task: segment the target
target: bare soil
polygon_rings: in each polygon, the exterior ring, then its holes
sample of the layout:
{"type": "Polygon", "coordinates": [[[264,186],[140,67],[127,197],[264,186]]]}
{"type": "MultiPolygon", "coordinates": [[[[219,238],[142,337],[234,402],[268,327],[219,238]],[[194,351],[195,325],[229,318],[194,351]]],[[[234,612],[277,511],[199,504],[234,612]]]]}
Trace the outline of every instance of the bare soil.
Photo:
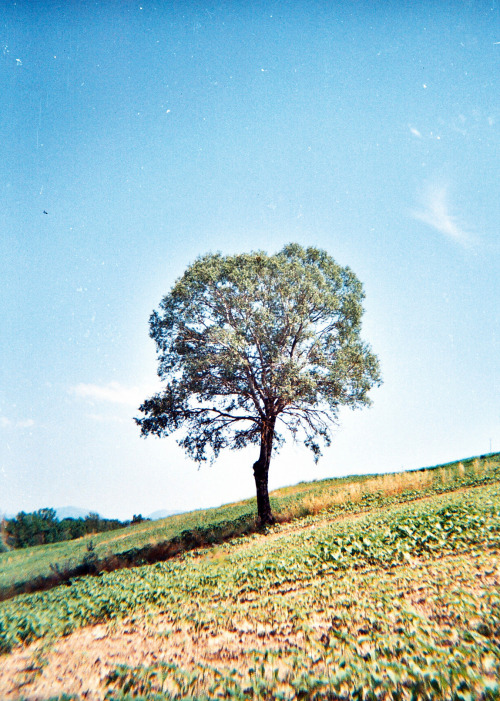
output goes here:
{"type": "MultiPolygon", "coordinates": [[[[248,651],[254,649],[278,649],[291,646],[301,647],[307,644],[300,632],[273,630],[270,625],[253,625],[240,618],[224,630],[193,630],[186,626],[177,626],[172,630],[171,619],[164,613],[149,613],[138,619],[86,627],[55,641],[41,640],[25,648],[19,648],[0,659],[0,700],[5,701],[44,701],[64,693],[91,701],[101,701],[106,695],[106,678],[117,665],[146,666],[162,661],[174,663],[188,670],[198,663],[215,665],[218,669],[241,668],[248,665],[248,651]]],[[[417,571],[398,593],[398,601],[411,607],[435,626],[441,625],[441,614],[438,603],[430,594],[425,581],[432,581],[433,562],[414,562],[412,568],[417,571]]],[[[500,587],[500,569],[493,553],[490,558],[484,557],[480,568],[476,562],[469,581],[461,583],[473,594],[500,587]]],[[[310,622],[319,639],[328,632],[332,622],[332,603],[321,612],[311,612],[310,622]]],[[[297,584],[266,593],[272,595],[290,597],[300,595],[311,583],[298,581],[297,584]]],[[[464,556],[443,557],[451,567],[457,561],[464,556]]],[[[246,598],[241,600],[241,611],[248,602],[246,598]]]]}

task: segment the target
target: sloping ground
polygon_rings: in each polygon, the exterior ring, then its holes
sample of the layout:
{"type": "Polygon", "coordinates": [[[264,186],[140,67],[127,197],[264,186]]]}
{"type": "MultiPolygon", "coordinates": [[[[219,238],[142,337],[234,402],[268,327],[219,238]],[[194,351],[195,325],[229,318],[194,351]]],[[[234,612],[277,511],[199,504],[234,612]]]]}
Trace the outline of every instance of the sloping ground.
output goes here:
{"type": "MultiPolygon", "coordinates": [[[[205,545],[223,542],[242,534],[255,532],[255,498],[230,505],[173,516],[157,522],[147,522],[125,529],[98,534],[72,541],[11,551],[0,555],[0,601],[22,593],[48,589],[86,574],[94,574],[166,560],[181,552],[205,545]]],[[[393,474],[332,479],[300,484],[274,491],[271,496],[273,510],[278,520],[282,522],[328,511],[332,517],[367,511],[375,506],[383,507],[461,488],[500,480],[500,452],[432,468],[393,474]]]]}
{"type": "Polygon", "coordinates": [[[83,699],[157,698],[322,699],[499,699],[500,644],[500,485],[492,484],[332,522],[317,519],[278,527],[267,537],[255,535],[216,548],[194,551],[167,563],[83,579],[43,594],[23,596],[0,606],[0,629],[5,650],[19,639],[40,639],[27,648],[18,648],[1,658],[0,699],[47,699],[65,693],[83,699]]]}

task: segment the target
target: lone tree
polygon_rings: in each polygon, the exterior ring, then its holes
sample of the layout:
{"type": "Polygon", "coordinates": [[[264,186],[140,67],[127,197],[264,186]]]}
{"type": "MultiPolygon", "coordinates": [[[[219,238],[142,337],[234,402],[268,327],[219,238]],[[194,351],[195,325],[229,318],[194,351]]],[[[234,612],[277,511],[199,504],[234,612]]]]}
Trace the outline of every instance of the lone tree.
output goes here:
{"type": "Polygon", "coordinates": [[[284,442],[278,429],[285,428],[312,450],[316,462],[321,454],[319,438],[328,446],[340,406],[357,407],[370,404],[368,390],[381,382],[377,358],[360,338],[363,292],[361,284],[349,268],[340,267],[325,251],[290,243],[274,256],[259,252],[230,256],[211,254],[198,258],[186,271],[150,318],[150,335],[156,342],[159,363],[158,376],[167,383],[163,391],[146,400],[140,407],[143,417],[135,419],[143,435],[167,436],[184,426],[186,432],[178,442],[197,463],[215,459],[223,448],[239,449],[249,444],[260,444],[259,457],[253,465],[257,496],[258,516],[261,525],[274,523],[268,492],[268,474],[272,450],[284,442]]]}

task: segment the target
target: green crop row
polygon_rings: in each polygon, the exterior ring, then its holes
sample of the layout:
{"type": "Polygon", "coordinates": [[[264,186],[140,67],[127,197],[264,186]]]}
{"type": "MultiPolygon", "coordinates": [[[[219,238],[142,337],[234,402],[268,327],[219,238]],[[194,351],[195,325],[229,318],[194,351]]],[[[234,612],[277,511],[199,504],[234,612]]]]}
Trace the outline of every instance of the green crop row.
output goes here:
{"type": "Polygon", "coordinates": [[[361,562],[374,565],[385,566],[431,553],[445,554],[452,551],[463,550],[479,544],[487,548],[500,547],[500,519],[499,504],[491,499],[478,504],[476,500],[464,498],[460,503],[448,504],[436,510],[434,506],[420,505],[419,508],[410,507],[388,517],[375,520],[371,525],[368,533],[354,533],[331,536],[315,544],[312,552],[318,562],[346,566],[361,562]]]}
{"type": "Polygon", "coordinates": [[[260,540],[244,549],[235,544],[220,562],[196,551],[179,560],[73,580],[70,584],[42,593],[20,596],[0,604],[0,650],[6,652],[19,643],[28,642],[49,634],[61,635],[88,624],[124,617],[138,610],[153,607],[178,611],[182,618],[184,604],[191,596],[230,600],[252,592],[267,591],[289,582],[311,580],[348,568],[389,567],[418,558],[454,552],[466,552],[475,546],[493,550],[500,547],[500,486],[492,485],[460,494],[443,495],[424,502],[394,507],[386,515],[368,514],[357,520],[327,524],[278,538],[260,540]]]}

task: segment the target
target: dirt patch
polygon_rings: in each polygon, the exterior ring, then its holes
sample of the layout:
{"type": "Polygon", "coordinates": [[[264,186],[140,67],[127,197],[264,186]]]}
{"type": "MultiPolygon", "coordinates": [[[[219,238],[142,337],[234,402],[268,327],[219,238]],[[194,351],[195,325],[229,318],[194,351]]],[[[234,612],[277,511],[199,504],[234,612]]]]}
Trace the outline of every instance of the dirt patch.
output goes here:
{"type": "MultiPolygon", "coordinates": [[[[159,661],[171,662],[188,669],[198,663],[232,667],[244,664],[250,650],[257,649],[265,644],[266,648],[290,645],[291,637],[274,636],[271,628],[263,626],[258,630],[240,623],[234,630],[217,632],[207,630],[195,633],[192,629],[184,628],[165,634],[164,630],[169,627],[169,621],[160,615],[155,618],[154,624],[144,622],[140,625],[126,623],[117,627],[101,625],[80,630],[51,644],[36,643],[23,650],[19,650],[2,659],[2,677],[0,681],[0,698],[4,701],[12,701],[22,698],[28,701],[42,701],[64,693],[93,701],[103,699],[106,692],[105,681],[110,672],[119,665],[124,664],[134,667],[152,665],[159,661]]],[[[292,642],[299,644],[301,640],[295,635],[292,642]]]]}
{"type": "MultiPolygon", "coordinates": [[[[106,693],[105,681],[110,672],[121,664],[133,667],[154,665],[159,662],[174,663],[187,670],[194,669],[196,664],[211,664],[219,669],[248,669],[253,650],[278,650],[307,647],[310,643],[301,627],[287,620],[276,626],[270,614],[275,603],[280,608],[315,587],[322,591],[339,575],[334,573],[315,580],[294,583],[288,587],[265,592],[269,605],[269,616],[257,621],[244,601],[232,601],[235,617],[217,619],[215,624],[196,629],[184,621],[173,621],[168,612],[147,612],[132,620],[83,628],[55,641],[43,640],[1,658],[0,697],[3,701],[13,701],[22,698],[28,701],[43,701],[64,693],[93,701],[102,700],[106,693]]],[[[456,573],[457,596],[479,597],[500,587],[500,571],[495,554],[483,556],[481,562],[465,561],[464,556],[448,556],[437,563],[415,561],[410,565],[390,571],[369,571],[357,573],[351,585],[360,589],[352,592],[354,600],[362,598],[373,577],[383,580],[399,604],[412,609],[429,625],[437,629],[450,626],[454,611],[441,602],[439,596],[440,578],[449,582],[449,572],[456,573]]],[[[336,599],[324,598],[316,611],[312,606],[307,622],[315,640],[326,638],[338,611],[336,599]]],[[[215,601],[198,602],[207,611],[214,611],[215,601]]],[[[349,615],[349,621],[343,618],[345,626],[356,626],[349,615]]]]}

